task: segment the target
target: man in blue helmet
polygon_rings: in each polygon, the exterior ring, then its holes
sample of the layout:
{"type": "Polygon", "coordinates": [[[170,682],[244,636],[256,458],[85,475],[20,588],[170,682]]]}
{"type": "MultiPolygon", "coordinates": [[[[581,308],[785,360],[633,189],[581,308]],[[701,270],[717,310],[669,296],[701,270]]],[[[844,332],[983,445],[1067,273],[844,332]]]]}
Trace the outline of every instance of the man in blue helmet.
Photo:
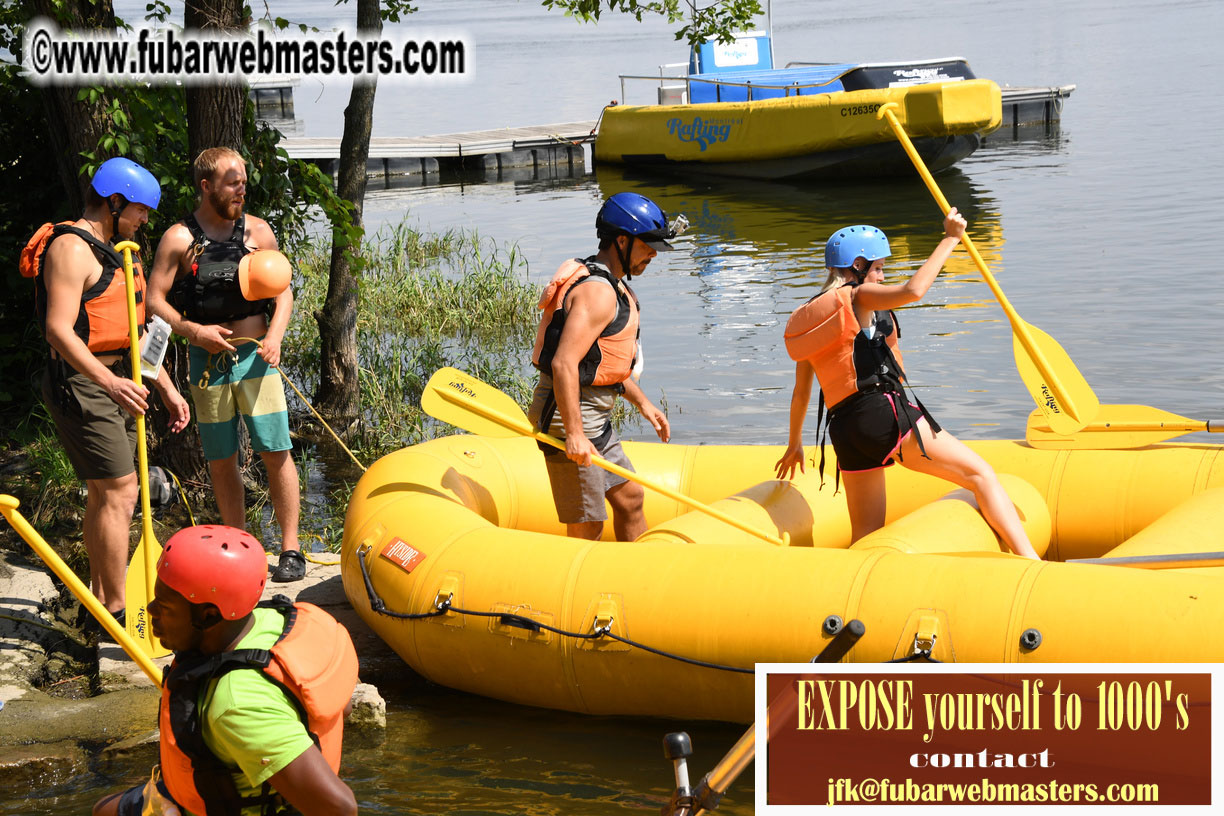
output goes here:
{"type": "MultiPolygon", "coordinates": [[[[134,463],[136,445],[135,416],[146,413],[150,391],[131,379],[128,307],[122,256],[112,246],[119,241],[133,239],[160,201],[160,185],[148,170],[125,158],[113,158],[100,165],[91,182],[84,215],[75,222],[44,226],[27,247],[22,272],[35,276],[36,312],[50,349],[41,390],[59,436],[74,470],[87,486],[83,536],[89,559],[92,592],[122,624],[125,606],[125,581],[131,520],[140,491],[134,463]]],[[[164,370],[152,381],[170,414],[170,430],[180,432],[189,421],[189,408],[164,370]]],[[[137,324],[145,323],[145,280],[138,256],[133,263],[137,324]]]]}
{"type": "Polygon", "coordinates": [[[616,540],[632,541],[645,531],[642,486],[590,464],[594,454],[632,471],[610,419],[616,396],[623,395],[653,427],[663,443],[671,438],[667,417],[645,395],[636,382],[642,368],[638,299],[628,284],[632,276],[641,273],[658,252],[674,248],[667,241],[678,233],[655,203],[636,193],[617,193],[605,201],[595,220],[600,249],[596,255],[563,263],[541,296],[539,307],[543,312],[531,360],[541,374],[528,414],[535,426],[565,440],[566,452],[542,446],[559,519],[573,538],[598,539],[607,518],[605,499],[612,508],[616,540]]]}

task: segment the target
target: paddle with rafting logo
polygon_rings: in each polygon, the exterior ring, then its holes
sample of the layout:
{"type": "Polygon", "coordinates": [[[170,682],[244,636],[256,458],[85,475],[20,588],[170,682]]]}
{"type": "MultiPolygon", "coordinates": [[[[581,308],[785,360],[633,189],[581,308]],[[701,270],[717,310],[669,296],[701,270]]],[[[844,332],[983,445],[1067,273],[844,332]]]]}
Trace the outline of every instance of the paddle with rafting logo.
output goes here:
{"type": "MultiPolygon", "coordinates": [[[[565,443],[557,438],[536,430],[516,401],[510,396],[464,372],[449,366],[436,371],[424,388],[421,400],[422,409],[434,418],[476,434],[499,438],[526,436],[564,451],[565,443]]],[[[597,456],[592,456],[592,464],[651,489],[765,541],[780,546],[788,544],[785,539],[757,529],[715,508],[597,456]]]]}
{"type": "MultiPolygon", "coordinates": [[[[137,457],[141,501],[142,533],[127,570],[125,590],[126,598],[126,621],[127,635],[151,658],[163,657],[171,653],[154,637],[148,616],[147,605],[153,596],[157,562],[163,551],[153,532],[149,487],[147,441],[144,415],[136,415],[137,457]]],[[[122,253],[126,288],[129,325],[132,379],[138,386],[142,385],[139,336],[136,309],[132,252],[140,248],[134,241],[122,241],[114,247],[122,253]]]]}
{"type": "MultiPolygon", "coordinates": [[[[1052,337],[1021,319],[1006,297],[967,233],[962,242],[1009,320],[1013,331],[1016,365],[1022,379],[1053,433],[1066,435],[1078,431],[1094,419],[1100,406],[1098,398],[1068,355],[1052,337]]],[[[877,118],[886,119],[945,216],[949,212],[950,206],[896,116],[897,103],[885,103],[877,113],[877,118]]]]}

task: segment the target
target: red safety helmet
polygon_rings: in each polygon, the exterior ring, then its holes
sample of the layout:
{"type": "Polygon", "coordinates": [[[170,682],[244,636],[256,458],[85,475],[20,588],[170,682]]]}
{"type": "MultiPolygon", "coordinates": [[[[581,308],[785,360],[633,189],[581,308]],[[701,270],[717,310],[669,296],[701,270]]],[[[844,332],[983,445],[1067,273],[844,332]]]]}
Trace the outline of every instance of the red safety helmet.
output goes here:
{"type": "Polygon", "coordinates": [[[241,619],[253,610],[261,597],[268,573],[266,555],[259,541],[247,532],[223,525],[202,525],[185,528],[176,533],[167,541],[157,565],[158,579],[194,604],[212,603],[226,620],[241,619]]]}

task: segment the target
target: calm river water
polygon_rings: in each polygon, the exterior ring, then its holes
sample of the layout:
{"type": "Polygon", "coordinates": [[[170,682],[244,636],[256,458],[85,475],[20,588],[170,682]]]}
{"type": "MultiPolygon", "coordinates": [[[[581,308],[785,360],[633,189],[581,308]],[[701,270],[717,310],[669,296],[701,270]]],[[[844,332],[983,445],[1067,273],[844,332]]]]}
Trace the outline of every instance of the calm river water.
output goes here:
{"type": "MultiPolygon", "coordinates": [[[[1224,249],[1223,163],[1218,155],[1224,112],[1210,88],[1224,70],[1224,5],[1214,0],[1034,0],[1024,3],[971,2],[819,4],[774,0],[777,60],[882,61],[962,54],[981,76],[1016,85],[1076,84],[1058,133],[991,137],[989,145],[938,180],[949,200],[968,214],[972,235],[1020,316],[1059,340],[1104,403],[1144,403],[1203,420],[1220,415],[1217,322],[1224,308],[1218,280],[1224,249]]],[[[813,187],[634,179],[604,168],[579,179],[370,191],[366,217],[374,225],[408,221],[428,229],[472,227],[501,243],[517,243],[530,262],[530,278],[541,284],[564,257],[594,251],[593,219],[601,198],[626,188],[651,196],[669,212],[685,212],[694,224],[674,253],[658,258],[641,279],[647,393],[669,404],[676,443],[783,443],[792,367],[779,342],[786,317],[819,284],[823,242],[836,226],[866,222],[882,227],[894,242],[893,272],[915,269],[940,238],[938,210],[917,177],[882,183],[813,187]]],[[[597,719],[517,708],[443,690],[383,687],[391,707],[386,743],[348,750],[345,771],[368,813],[555,814],[655,811],[672,784],[659,740],[667,730],[689,729],[697,749],[693,772],[702,775],[741,733],[735,726],[597,719]]],[[[618,73],[656,73],[658,64],[685,58],[663,23],[637,24],[608,15],[598,26],[583,26],[529,2],[443,0],[427,4],[403,26],[464,35],[475,76],[465,84],[380,87],[375,135],[417,135],[596,118],[601,105],[620,95],[618,73]]],[[[1014,368],[1010,327],[966,255],[959,251],[923,303],[902,315],[907,366],[926,403],[948,429],[965,438],[1020,437],[1033,405],[1014,368]]],[[[308,135],[338,135],[348,86],[306,82],[297,89],[296,102],[308,135]]],[[[92,773],[49,791],[50,797],[2,802],[0,813],[80,813],[93,796],[81,788],[115,783],[92,773]]],[[[353,9],[321,0],[274,6],[274,13],[322,26],[353,9]]],[[[721,810],[736,815],[752,812],[753,782],[747,777],[736,784],[721,810]]],[[[110,773],[135,776],[138,769],[111,765],[110,773]]]]}

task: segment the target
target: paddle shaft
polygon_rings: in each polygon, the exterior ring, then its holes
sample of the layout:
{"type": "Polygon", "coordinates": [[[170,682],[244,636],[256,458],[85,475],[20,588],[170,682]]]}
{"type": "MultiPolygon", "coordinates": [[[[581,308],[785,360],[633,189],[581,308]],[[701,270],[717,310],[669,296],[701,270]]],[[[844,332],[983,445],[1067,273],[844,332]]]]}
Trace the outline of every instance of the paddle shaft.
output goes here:
{"type": "MultiPolygon", "coordinates": [[[[596,455],[591,455],[592,463],[610,472],[654,490],[676,501],[701,511],[742,531],[779,546],[786,546],[782,539],[759,530],[723,512],[672,489],[624,468],[596,455]]],[[[446,401],[464,410],[471,411],[506,428],[532,436],[538,441],[564,451],[565,442],[543,432],[526,430],[522,426],[530,427],[525,418],[518,422],[484,406],[477,402],[465,399],[461,394],[444,389],[436,392],[446,401]]]]}
{"type": "Polygon", "coordinates": [[[18,499],[8,495],[0,495],[0,512],[17,532],[117,642],[139,666],[156,686],[160,687],[162,683],[160,671],[137,643],[105,608],[17,509],[19,505],[18,499]]]}
{"type": "MultiPolygon", "coordinates": [[[[755,757],[755,725],[752,725],[702,781],[693,795],[699,806],[692,816],[696,816],[709,811],[703,806],[711,793],[719,799],[755,757]]],[[[865,633],[865,625],[856,619],[848,622],[817,656],[812,658],[811,663],[834,663],[840,661],[865,633]]],[[[783,728],[791,726],[798,708],[798,694],[783,690],[767,708],[768,735],[772,739],[783,728]]]]}
{"type": "MultiPolygon", "coordinates": [[[[139,334],[136,310],[132,251],[140,248],[134,241],[123,241],[115,246],[123,255],[129,325],[132,378],[137,386],[143,387],[140,359],[139,334]]],[[[145,428],[144,413],[136,416],[138,470],[141,496],[142,524],[142,540],[147,544],[154,540],[148,482],[147,444],[145,428]]],[[[155,565],[151,562],[152,552],[147,545],[144,549],[145,565],[146,598],[153,598],[155,565]]]]}
{"type": "Polygon", "coordinates": [[[1224,432],[1224,420],[1196,420],[1149,406],[1116,404],[1102,404],[1095,419],[1073,434],[1058,434],[1051,429],[1039,409],[1031,412],[1026,427],[1026,441],[1035,448],[1050,449],[1093,449],[1110,450],[1136,448],[1156,444],[1185,434],[1198,432],[1215,433],[1224,432]]]}
{"type": "Polygon", "coordinates": [[[1124,432],[1158,433],[1168,431],[1170,437],[1195,432],[1219,433],[1224,432],[1224,421],[1219,420],[1205,421],[1189,420],[1185,422],[1108,422],[1096,421],[1088,423],[1077,433],[1124,432]]]}
{"type": "MultiPolygon", "coordinates": [[[[1021,319],[1006,297],[967,232],[962,238],[962,243],[1008,318],[1014,332],[1060,404],[1064,406],[1070,406],[1069,395],[1047,359],[1037,346],[1027,324],[1021,319]]],[[[877,113],[886,119],[944,215],[948,214],[951,208],[892,109],[897,103],[885,103],[877,113]]]]}
{"type": "MultiPolygon", "coordinates": [[[[142,521],[141,553],[145,591],[145,604],[154,597],[154,590],[156,567],[156,556],[153,548],[157,543],[153,533],[148,471],[148,461],[145,416],[142,412],[136,416],[137,459],[141,501],[142,521]]],[[[134,273],[132,261],[132,251],[140,248],[134,241],[122,241],[115,246],[123,255],[129,325],[130,355],[133,380],[138,387],[143,387],[140,357],[139,334],[136,310],[134,273]]],[[[154,651],[158,649],[150,630],[149,640],[154,651]]]]}

